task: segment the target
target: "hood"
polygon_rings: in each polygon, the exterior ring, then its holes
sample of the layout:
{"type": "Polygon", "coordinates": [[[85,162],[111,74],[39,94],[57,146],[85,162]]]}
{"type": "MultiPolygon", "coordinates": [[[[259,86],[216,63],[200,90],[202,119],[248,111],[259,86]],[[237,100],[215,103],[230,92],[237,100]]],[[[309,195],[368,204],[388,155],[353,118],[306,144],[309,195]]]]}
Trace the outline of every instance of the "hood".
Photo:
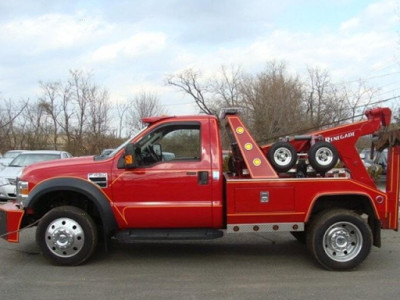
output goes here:
{"type": "Polygon", "coordinates": [[[0,177],[5,178],[11,179],[15,179],[17,177],[22,173],[23,167],[9,167],[9,166],[5,168],[0,172],[0,177]]]}
{"type": "Polygon", "coordinates": [[[62,159],[58,159],[47,161],[39,162],[25,167],[25,171],[30,171],[34,169],[55,168],[53,167],[61,168],[71,166],[76,166],[85,165],[90,163],[91,165],[94,161],[93,156],[84,156],[86,157],[81,157],[62,159]]]}
{"type": "Polygon", "coordinates": [[[88,173],[103,172],[109,171],[111,168],[112,158],[105,160],[96,161],[93,156],[88,156],[84,157],[70,158],[64,159],[60,159],[36,163],[28,166],[24,168],[23,172],[20,178],[24,180],[32,180],[36,182],[50,177],[67,176],[81,177],[86,178],[88,173]]]}
{"type": "Polygon", "coordinates": [[[10,163],[13,159],[14,158],[0,158],[0,166],[4,166],[4,167],[9,165],[10,163]]]}

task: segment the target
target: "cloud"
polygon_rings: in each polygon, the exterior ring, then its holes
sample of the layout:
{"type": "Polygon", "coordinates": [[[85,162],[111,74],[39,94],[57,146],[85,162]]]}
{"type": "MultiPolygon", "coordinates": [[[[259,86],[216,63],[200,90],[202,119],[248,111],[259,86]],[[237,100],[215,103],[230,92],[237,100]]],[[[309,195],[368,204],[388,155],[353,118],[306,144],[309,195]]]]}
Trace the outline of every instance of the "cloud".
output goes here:
{"type": "Polygon", "coordinates": [[[166,36],[164,33],[156,32],[141,32],[126,39],[110,44],[102,46],[91,54],[92,59],[94,62],[99,61],[111,61],[117,59],[124,59],[127,57],[132,57],[144,55],[148,55],[152,53],[162,51],[165,46],[166,36]]]}
{"type": "Polygon", "coordinates": [[[398,26],[399,20],[398,14],[400,7],[398,1],[394,0],[384,0],[382,1],[376,2],[369,5],[356,17],[351,18],[342,23],[340,29],[349,33],[353,33],[355,31],[370,31],[389,30],[393,30],[398,26]]]}
{"type": "Polygon", "coordinates": [[[11,52],[17,50],[22,53],[31,55],[49,51],[60,50],[81,47],[95,41],[110,32],[112,28],[110,25],[106,26],[98,18],[90,18],[81,13],[73,15],[51,14],[44,15],[34,18],[30,18],[5,22],[0,24],[0,40],[7,41],[8,48],[11,52]]]}
{"type": "Polygon", "coordinates": [[[352,18],[342,23],[340,27],[341,30],[348,30],[350,29],[359,27],[360,23],[360,19],[355,17],[356,18],[352,18]]]}
{"type": "Polygon", "coordinates": [[[318,13],[329,11],[330,1],[311,1],[303,5],[294,0],[274,2],[268,1],[213,0],[195,1],[99,1],[96,5],[89,1],[76,2],[66,1],[46,6],[46,1],[39,1],[36,7],[20,1],[16,7],[9,1],[0,5],[0,51],[0,73],[8,75],[0,77],[2,93],[8,97],[36,97],[38,80],[62,80],[68,77],[68,69],[86,69],[92,72],[98,82],[110,91],[112,97],[119,99],[132,97],[136,90],[144,89],[159,91],[162,103],[185,102],[184,97],[173,88],[164,88],[164,77],[187,68],[199,68],[206,74],[215,74],[222,65],[240,65],[244,71],[255,73],[261,71],[269,60],[286,61],[289,70],[295,73],[306,72],[307,67],[319,66],[330,71],[334,80],[347,80],[375,74],[377,68],[381,69],[390,62],[398,48],[398,16],[399,6],[396,0],[377,1],[360,9],[352,9],[358,13],[340,14],[339,20],[335,17],[354,2],[345,0],[335,2],[335,12],[327,21],[318,13]],[[308,19],[307,25],[296,24],[300,9],[301,19],[308,19]],[[324,26],[313,26],[314,17],[324,26]],[[312,11],[318,5],[320,10],[312,11]]]}

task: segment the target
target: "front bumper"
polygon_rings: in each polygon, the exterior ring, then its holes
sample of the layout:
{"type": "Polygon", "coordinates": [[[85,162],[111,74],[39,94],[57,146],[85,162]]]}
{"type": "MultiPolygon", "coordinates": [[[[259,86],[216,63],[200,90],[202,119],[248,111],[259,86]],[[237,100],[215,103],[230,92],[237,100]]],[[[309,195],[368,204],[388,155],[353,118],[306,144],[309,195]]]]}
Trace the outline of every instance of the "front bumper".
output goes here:
{"type": "Polygon", "coordinates": [[[9,242],[13,242],[18,243],[19,241],[19,232],[22,220],[24,214],[24,210],[20,208],[18,204],[9,202],[0,206],[0,237],[1,237],[9,242]]]}
{"type": "Polygon", "coordinates": [[[14,185],[8,184],[10,185],[6,185],[0,186],[0,200],[12,200],[16,198],[16,186],[14,185]]]}

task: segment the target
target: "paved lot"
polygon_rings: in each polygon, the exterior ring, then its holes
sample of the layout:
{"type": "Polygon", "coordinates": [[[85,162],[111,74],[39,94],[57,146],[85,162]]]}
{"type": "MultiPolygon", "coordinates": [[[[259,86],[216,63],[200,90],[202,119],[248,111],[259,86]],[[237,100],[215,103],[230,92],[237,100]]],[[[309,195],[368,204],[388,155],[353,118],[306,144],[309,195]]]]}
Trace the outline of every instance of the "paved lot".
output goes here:
{"type": "Polygon", "coordinates": [[[231,235],[215,241],[181,242],[142,242],[132,245],[121,245],[114,242],[111,252],[107,255],[99,250],[87,264],[77,267],[59,267],[51,265],[40,255],[34,240],[35,229],[29,229],[22,233],[20,244],[11,244],[0,240],[0,299],[245,299],[398,299],[400,292],[400,233],[389,231],[383,231],[383,245],[381,249],[373,248],[372,252],[365,262],[356,270],[349,272],[331,272],[323,270],[309,256],[304,246],[296,241],[288,234],[269,234],[231,235]]]}
{"type": "Polygon", "coordinates": [[[110,253],[105,254],[100,249],[87,264],[77,267],[60,267],[49,264],[40,254],[34,240],[35,228],[21,232],[21,243],[12,245],[0,239],[0,299],[193,299],[370,299],[398,299],[400,294],[400,233],[392,231],[382,231],[382,248],[373,248],[369,258],[358,268],[350,272],[330,272],[323,269],[313,261],[304,246],[298,242],[288,234],[266,234],[230,235],[214,241],[148,242],[139,242],[133,245],[122,245],[114,242],[110,253]]]}

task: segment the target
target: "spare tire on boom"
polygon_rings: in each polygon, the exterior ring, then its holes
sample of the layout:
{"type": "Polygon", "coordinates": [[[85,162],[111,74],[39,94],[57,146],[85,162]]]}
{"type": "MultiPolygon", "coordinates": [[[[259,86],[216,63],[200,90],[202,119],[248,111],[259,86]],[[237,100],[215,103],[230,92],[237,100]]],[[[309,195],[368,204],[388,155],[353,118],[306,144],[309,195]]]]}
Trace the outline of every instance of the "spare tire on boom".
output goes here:
{"type": "Polygon", "coordinates": [[[320,141],[311,146],[308,152],[308,159],[310,164],[314,169],[316,171],[320,173],[324,173],[328,171],[334,167],[337,163],[339,157],[338,152],[334,145],[328,142],[324,141],[320,141]]]}
{"type": "Polygon", "coordinates": [[[280,141],[282,142],[277,142],[273,144],[270,148],[267,153],[267,157],[269,161],[273,167],[277,172],[286,172],[292,168],[296,164],[297,158],[297,153],[293,145],[288,142],[284,142],[280,141]]]}

